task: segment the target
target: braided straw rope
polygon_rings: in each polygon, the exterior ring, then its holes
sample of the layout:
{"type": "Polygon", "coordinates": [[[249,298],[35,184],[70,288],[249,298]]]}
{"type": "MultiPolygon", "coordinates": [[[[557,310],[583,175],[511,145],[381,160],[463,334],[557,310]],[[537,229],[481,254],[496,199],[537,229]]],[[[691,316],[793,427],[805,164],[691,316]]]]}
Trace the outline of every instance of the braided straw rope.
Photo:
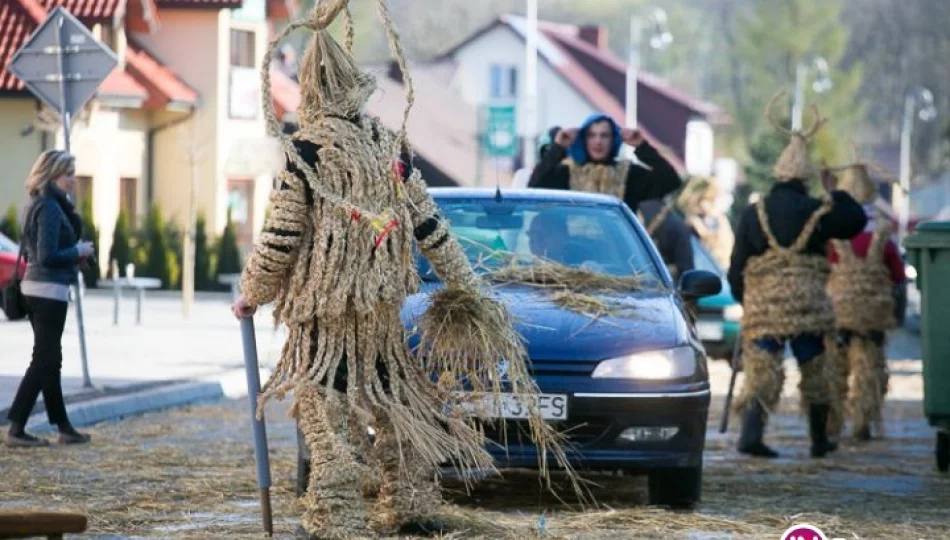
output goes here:
{"type": "MultiPolygon", "coordinates": [[[[292,33],[302,28],[308,28],[316,33],[308,53],[316,47],[330,56],[323,57],[324,62],[334,61],[349,64],[340,67],[357,69],[351,57],[343,58],[334,51],[336,44],[325,31],[340,13],[344,13],[344,18],[347,49],[351,50],[354,33],[351,14],[348,8],[348,0],[330,0],[317,3],[309,18],[293,22],[280,31],[271,41],[265,54],[261,70],[262,88],[262,103],[269,135],[278,139],[283,151],[298,169],[304,172],[315,196],[326,201],[336,212],[346,216],[356,216],[357,220],[368,222],[379,222],[386,214],[371,211],[354,205],[343,197],[329,192],[322,187],[317,175],[316,167],[305,163],[293,147],[292,138],[282,133],[282,125],[277,116],[272,97],[272,84],[270,72],[270,64],[281,42],[292,33]]],[[[400,131],[397,137],[398,147],[409,150],[406,126],[411,108],[414,102],[414,89],[398,35],[384,0],[377,0],[378,10],[385,26],[390,45],[403,74],[407,90],[407,102],[400,131]]],[[[361,74],[361,83],[370,84],[371,75],[361,74]]],[[[301,121],[310,121],[306,109],[300,111],[301,121]]],[[[322,116],[333,111],[317,110],[317,114],[322,116]]],[[[366,100],[371,95],[370,91],[365,93],[366,100]]],[[[302,107],[311,106],[303,100],[302,107]]],[[[355,111],[335,111],[351,113],[355,111]]],[[[319,78],[319,72],[313,75],[319,78]]]]}

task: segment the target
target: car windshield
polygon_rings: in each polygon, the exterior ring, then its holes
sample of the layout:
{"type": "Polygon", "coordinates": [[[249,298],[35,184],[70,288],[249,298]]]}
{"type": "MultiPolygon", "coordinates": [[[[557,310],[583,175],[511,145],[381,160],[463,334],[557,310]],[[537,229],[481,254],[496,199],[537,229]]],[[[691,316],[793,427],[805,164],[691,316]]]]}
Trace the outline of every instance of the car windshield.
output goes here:
{"type": "Polygon", "coordinates": [[[18,245],[6,236],[0,233],[0,252],[18,253],[18,245]]]}
{"type": "MultiPolygon", "coordinates": [[[[506,201],[470,200],[466,201],[435,199],[449,223],[452,234],[459,240],[470,263],[480,273],[490,272],[509,262],[514,255],[520,261],[530,261],[540,257],[572,268],[585,268],[597,272],[626,277],[636,276],[659,283],[662,279],[648,249],[630,221],[618,207],[534,201],[506,201]]],[[[425,259],[419,256],[419,274],[424,280],[433,281],[438,279],[425,259]]]]}

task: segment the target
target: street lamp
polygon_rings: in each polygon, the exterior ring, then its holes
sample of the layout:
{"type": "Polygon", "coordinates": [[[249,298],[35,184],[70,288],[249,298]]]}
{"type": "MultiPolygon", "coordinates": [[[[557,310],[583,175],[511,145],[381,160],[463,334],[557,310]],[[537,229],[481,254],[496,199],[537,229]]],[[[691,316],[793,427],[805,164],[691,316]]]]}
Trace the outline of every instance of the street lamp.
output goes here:
{"type": "MultiPolygon", "coordinates": [[[[625,121],[628,128],[634,129],[638,128],[637,107],[637,77],[640,67],[640,47],[643,37],[644,16],[635,12],[631,17],[630,28],[630,46],[626,78],[626,93],[625,100],[626,116],[625,121]]],[[[673,35],[669,30],[666,12],[660,8],[655,8],[649,11],[646,22],[650,27],[651,32],[649,41],[652,49],[659,50],[664,49],[673,42],[673,35]]]]}
{"type": "Polygon", "coordinates": [[[833,84],[829,75],[830,71],[826,60],[820,56],[812,54],[800,60],[796,68],[795,91],[793,98],[792,113],[792,131],[801,130],[805,103],[805,87],[809,69],[815,69],[816,75],[811,88],[817,93],[822,93],[831,89],[833,84]]]}
{"type": "Polygon", "coordinates": [[[938,116],[931,91],[924,87],[918,86],[908,89],[905,93],[900,145],[900,189],[894,191],[892,198],[898,216],[899,226],[899,239],[902,240],[906,237],[908,229],[910,208],[911,170],[911,144],[914,113],[919,107],[917,116],[921,121],[930,122],[938,116]]]}

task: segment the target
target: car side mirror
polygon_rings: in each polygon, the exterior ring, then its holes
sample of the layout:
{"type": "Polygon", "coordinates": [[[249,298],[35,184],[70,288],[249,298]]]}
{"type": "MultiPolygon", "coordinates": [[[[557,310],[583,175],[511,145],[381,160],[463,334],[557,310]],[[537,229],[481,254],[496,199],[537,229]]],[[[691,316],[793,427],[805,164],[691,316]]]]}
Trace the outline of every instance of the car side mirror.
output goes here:
{"type": "Polygon", "coordinates": [[[679,280],[678,291],[683,298],[688,301],[694,301],[703,298],[716,295],[720,293],[722,289],[722,281],[720,276],[712,272],[704,270],[691,270],[682,274],[679,280]]]}

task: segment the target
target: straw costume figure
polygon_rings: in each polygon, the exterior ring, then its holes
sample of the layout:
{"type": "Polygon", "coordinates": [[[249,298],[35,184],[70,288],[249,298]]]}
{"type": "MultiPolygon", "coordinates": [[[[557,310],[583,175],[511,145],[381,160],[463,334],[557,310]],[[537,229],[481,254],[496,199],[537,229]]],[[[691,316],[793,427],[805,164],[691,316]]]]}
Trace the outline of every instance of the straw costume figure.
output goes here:
{"type": "Polygon", "coordinates": [[[362,112],[375,87],[375,79],[357,68],[351,54],[353,27],[346,0],[318,1],[309,18],[289,25],[275,37],[265,58],[271,58],[281,40],[303,26],[315,32],[300,65],[301,104],[297,112],[301,128],[291,139],[282,133],[271,102],[269,64],[262,66],[263,102],[271,136],[278,137],[288,162],[271,197],[269,216],[243,271],[242,296],[233,308],[238,316],[251,316],[257,306],[274,302],[275,323],[287,325],[288,336],[274,373],[262,390],[259,413],[267,399],[293,394],[291,409],[311,455],[309,485],[303,499],[303,528],[311,537],[337,539],[406,532],[435,532],[440,505],[438,466],[449,463],[464,471],[493,467],[482,433],[470,414],[450,405],[462,388],[498,398],[503,391],[520,397],[531,408],[529,421],[544,475],[550,451],[571,474],[556,432],[544,422],[536,405],[537,388],[528,372],[525,350],[504,306],[482,291],[483,284],[471,268],[412,164],[405,125],[413,100],[412,81],[385,0],[376,3],[389,43],[405,78],[407,104],[400,133],[392,133],[362,112]],[[409,349],[400,311],[405,298],[418,287],[413,254],[414,241],[446,285],[430,297],[430,306],[419,322],[421,345],[415,354],[409,349]],[[342,13],[345,25],[345,47],[337,43],[326,29],[342,13]],[[497,376],[499,359],[509,362],[506,381],[497,376]],[[378,494],[371,512],[363,493],[378,494]],[[399,154],[410,157],[409,167],[396,166],[399,154]],[[373,441],[368,434],[370,426],[377,433],[373,441]]]}
{"type": "Polygon", "coordinates": [[[826,250],[829,238],[849,239],[861,231],[866,222],[863,210],[847,192],[835,191],[819,200],[808,195],[807,184],[814,174],[808,155],[808,143],[823,123],[816,109],[814,124],[804,131],[787,131],[771,119],[771,109],[781,92],[770,101],[765,114],[775,128],[787,133],[791,139],[772,170],[777,183],[767,195],[745,210],[740,220],[729,272],[729,280],[734,295],[745,307],[742,322],[744,385],[736,401],[736,410],[742,417],[742,429],[738,444],[741,453],[762,457],[777,457],[777,453],[762,442],[767,415],[778,405],[784,383],[783,356],[786,343],[790,343],[801,372],[801,406],[809,421],[812,457],[821,457],[837,448],[828,438],[826,430],[830,409],[841,406],[834,394],[827,359],[834,349],[834,313],[825,286],[830,271],[826,250]]]}
{"type": "Polygon", "coordinates": [[[587,118],[579,129],[562,129],[557,132],[552,146],[532,172],[528,187],[584,191],[617,196],[636,212],[641,201],[663,197],[679,188],[682,182],[676,171],[644,137],[638,130],[622,129],[609,115],[595,114],[587,118]],[[634,164],[628,160],[619,158],[620,150],[623,142],[633,146],[638,159],[647,165],[649,169],[634,164]]]}
{"type": "MultiPolygon", "coordinates": [[[[853,196],[858,203],[862,204],[869,219],[864,231],[849,241],[832,240],[829,255],[832,269],[827,289],[832,299],[842,349],[838,355],[836,372],[839,393],[847,396],[847,413],[852,422],[853,435],[860,440],[870,440],[872,424],[880,434],[882,424],[882,409],[889,379],[886,355],[886,332],[897,327],[892,285],[903,283],[905,278],[903,265],[896,244],[890,239],[891,229],[890,223],[880,218],[874,204],[878,195],[877,184],[869,177],[867,164],[857,163],[844,168],[839,187],[853,196]]],[[[844,418],[833,418],[829,428],[830,433],[841,432],[844,418]]]]}

